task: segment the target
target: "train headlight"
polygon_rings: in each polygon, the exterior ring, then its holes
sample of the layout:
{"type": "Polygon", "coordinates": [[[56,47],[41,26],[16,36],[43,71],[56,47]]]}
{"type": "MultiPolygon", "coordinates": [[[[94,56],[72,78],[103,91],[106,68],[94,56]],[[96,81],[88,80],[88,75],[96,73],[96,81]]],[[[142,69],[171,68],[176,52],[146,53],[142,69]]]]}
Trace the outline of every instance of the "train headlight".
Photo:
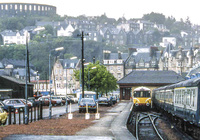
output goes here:
{"type": "Polygon", "coordinates": [[[139,106],[139,104],[137,103],[135,103],[135,106],[139,106]]]}
{"type": "Polygon", "coordinates": [[[147,103],[146,102],[146,106],[149,106],[151,104],[147,103]]]}

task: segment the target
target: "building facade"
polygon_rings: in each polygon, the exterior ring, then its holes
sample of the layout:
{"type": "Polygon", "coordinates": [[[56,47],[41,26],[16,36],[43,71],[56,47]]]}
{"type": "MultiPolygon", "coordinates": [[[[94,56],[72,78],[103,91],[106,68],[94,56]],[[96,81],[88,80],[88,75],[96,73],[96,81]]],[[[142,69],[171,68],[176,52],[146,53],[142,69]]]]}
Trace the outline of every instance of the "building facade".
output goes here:
{"type": "Polygon", "coordinates": [[[54,6],[42,4],[28,3],[0,3],[0,17],[4,17],[9,16],[9,17],[18,16],[23,16],[34,15],[47,16],[51,16],[56,14],[56,7],[54,6]]]}
{"type": "Polygon", "coordinates": [[[75,92],[76,90],[80,88],[79,81],[76,80],[74,76],[74,70],[75,70],[79,69],[80,61],[81,60],[75,59],[74,60],[68,59],[58,59],[53,66],[51,77],[52,81],[52,90],[54,93],[54,95],[62,95],[71,94],[75,92]]]}

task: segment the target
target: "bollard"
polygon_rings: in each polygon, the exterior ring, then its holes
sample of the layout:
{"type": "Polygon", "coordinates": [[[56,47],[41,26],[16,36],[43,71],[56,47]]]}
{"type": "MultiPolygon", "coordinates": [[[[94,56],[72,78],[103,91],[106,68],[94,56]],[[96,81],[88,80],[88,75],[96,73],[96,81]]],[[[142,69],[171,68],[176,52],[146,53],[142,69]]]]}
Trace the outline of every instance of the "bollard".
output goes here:
{"type": "Polygon", "coordinates": [[[32,106],[30,107],[31,111],[31,123],[32,121],[32,106]]]}
{"type": "Polygon", "coordinates": [[[34,121],[36,121],[36,105],[34,105],[34,121]]]}
{"type": "Polygon", "coordinates": [[[39,117],[40,117],[39,114],[39,103],[37,106],[37,110],[38,116],[37,115],[39,121],[40,118],[39,117]]]}
{"type": "Polygon", "coordinates": [[[24,108],[22,108],[23,116],[23,124],[25,124],[25,117],[24,108]]]}
{"type": "Polygon", "coordinates": [[[8,125],[11,125],[11,107],[9,105],[8,109],[9,113],[9,118],[8,125]]]}
{"type": "Polygon", "coordinates": [[[40,101],[40,119],[42,119],[42,103],[40,101]]]}
{"type": "Polygon", "coordinates": [[[23,108],[19,108],[19,124],[21,124],[21,114],[20,116],[21,112],[20,110],[23,108]]]}
{"type": "Polygon", "coordinates": [[[14,112],[13,116],[14,114],[14,119],[13,124],[16,124],[16,110],[18,112],[17,108],[15,108],[13,114],[14,112]]]}

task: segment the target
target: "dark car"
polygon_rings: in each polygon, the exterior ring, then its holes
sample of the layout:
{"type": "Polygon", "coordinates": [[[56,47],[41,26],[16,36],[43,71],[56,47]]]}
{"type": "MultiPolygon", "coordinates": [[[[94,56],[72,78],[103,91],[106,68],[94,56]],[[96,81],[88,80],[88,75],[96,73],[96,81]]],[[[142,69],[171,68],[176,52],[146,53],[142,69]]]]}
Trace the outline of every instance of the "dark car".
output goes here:
{"type": "Polygon", "coordinates": [[[112,106],[113,102],[112,104],[112,99],[107,97],[99,97],[98,102],[99,105],[103,105],[112,106]]]}
{"type": "Polygon", "coordinates": [[[40,102],[39,100],[38,100],[34,97],[28,97],[28,101],[30,101],[33,105],[34,106],[38,106],[40,102]]]}
{"type": "MultiPolygon", "coordinates": [[[[41,97],[37,99],[40,101],[41,101],[43,106],[48,106],[49,105],[50,97],[41,97]]],[[[57,104],[56,101],[52,100],[51,99],[51,104],[55,106],[57,104]]]]}
{"type": "Polygon", "coordinates": [[[86,112],[87,105],[88,107],[88,112],[91,111],[96,112],[97,107],[96,109],[96,103],[93,98],[82,98],[80,102],[79,103],[79,113],[84,112],[86,112]]]}
{"type": "Polygon", "coordinates": [[[116,96],[112,96],[112,100],[113,104],[117,103],[117,97],[116,96]]]}

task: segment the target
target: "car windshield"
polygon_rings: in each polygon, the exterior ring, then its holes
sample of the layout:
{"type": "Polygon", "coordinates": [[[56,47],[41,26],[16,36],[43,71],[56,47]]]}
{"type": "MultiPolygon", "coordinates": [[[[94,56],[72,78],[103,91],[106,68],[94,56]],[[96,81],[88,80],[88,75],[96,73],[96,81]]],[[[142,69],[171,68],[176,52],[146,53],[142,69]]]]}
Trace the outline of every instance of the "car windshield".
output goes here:
{"type": "Polygon", "coordinates": [[[107,100],[107,98],[105,97],[100,97],[99,100],[107,100]]]}
{"type": "Polygon", "coordinates": [[[81,101],[84,103],[92,103],[95,102],[91,99],[82,99],[81,101]]]}
{"type": "Polygon", "coordinates": [[[52,97],[52,99],[60,99],[60,97],[52,97]]]}

